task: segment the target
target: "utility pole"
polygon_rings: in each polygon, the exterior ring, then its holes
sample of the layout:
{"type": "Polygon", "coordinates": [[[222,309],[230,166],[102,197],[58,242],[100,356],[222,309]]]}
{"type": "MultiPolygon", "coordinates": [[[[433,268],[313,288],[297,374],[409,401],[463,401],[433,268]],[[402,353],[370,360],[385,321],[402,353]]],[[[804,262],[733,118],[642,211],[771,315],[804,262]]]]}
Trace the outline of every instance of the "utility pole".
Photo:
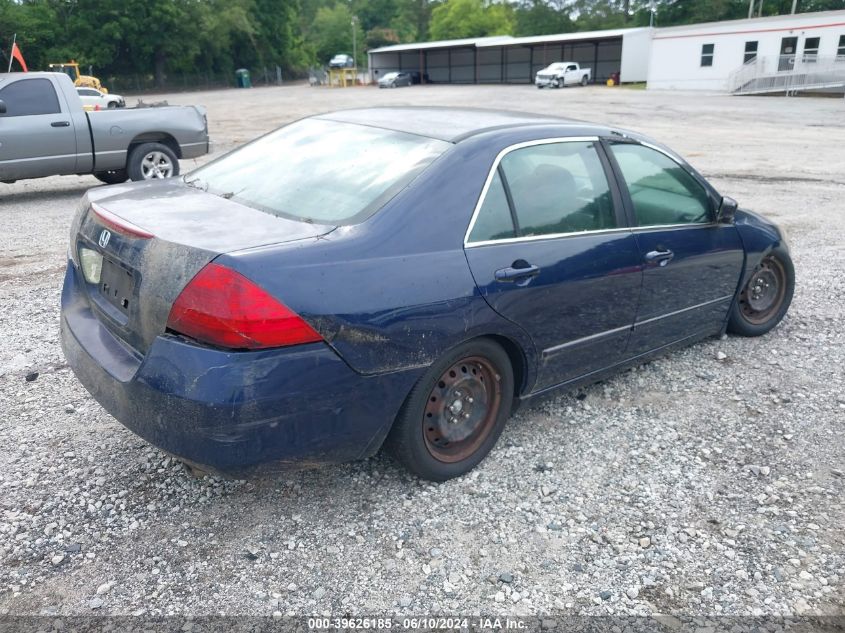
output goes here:
{"type": "MultiPolygon", "coordinates": [[[[13,61],[14,58],[12,54],[10,54],[9,61],[8,69],[7,73],[11,73],[11,69],[13,61]]],[[[12,52],[16,43],[16,32],[13,37],[13,42],[12,49],[11,48],[12,52]]]]}
{"type": "Polygon", "coordinates": [[[354,15],[351,20],[352,31],[353,53],[353,62],[355,67],[357,68],[357,44],[356,23],[357,19],[354,15]]]}
{"type": "Polygon", "coordinates": [[[791,12],[791,14],[795,14],[797,9],[798,1],[799,0],[793,0],[791,12]]]}
{"type": "MultiPolygon", "coordinates": [[[[754,17],[755,3],[760,2],[757,6],[758,11],[757,12],[758,17],[762,16],[763,2],[765,0],[750,0],[749,5],[748,19],[754,17]]],[[[795,4],[798,0],[793,0],[793,11],[794,13],[795,4]]]]}

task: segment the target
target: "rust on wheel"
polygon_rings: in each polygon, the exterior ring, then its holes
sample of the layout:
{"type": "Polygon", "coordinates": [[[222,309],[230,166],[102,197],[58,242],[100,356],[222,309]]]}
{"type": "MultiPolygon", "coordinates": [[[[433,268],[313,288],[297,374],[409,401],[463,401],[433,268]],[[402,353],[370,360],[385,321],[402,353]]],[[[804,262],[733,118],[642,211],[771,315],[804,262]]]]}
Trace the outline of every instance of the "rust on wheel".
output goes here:
{"type": "Polygon", "coordinates": [[[750,324],[759,325],[767,322],[777,313],[783,303],[786,292],[786,273],[783,265],[775,256],[768,256],[761,263],[748,281],[739,297],[740,309],[743,316],[750,324]]]}
{"type": "Polygon", "coordinates": [[[452,463],[460,461],[472,455],[482,444],[495,426],[502,398],[501,377],[492,362],[482,356],[471,356],[462,359],[450,366],[437,380],[429,395],[422,421],[426,448],[433,457],[441,462],[452,463]]]}

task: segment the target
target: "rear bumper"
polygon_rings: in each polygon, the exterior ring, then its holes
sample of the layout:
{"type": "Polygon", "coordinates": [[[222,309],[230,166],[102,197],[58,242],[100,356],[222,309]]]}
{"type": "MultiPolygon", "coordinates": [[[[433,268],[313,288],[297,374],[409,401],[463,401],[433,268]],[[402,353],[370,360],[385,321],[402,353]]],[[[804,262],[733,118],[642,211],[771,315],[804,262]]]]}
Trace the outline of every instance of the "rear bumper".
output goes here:
{"type": "Polygon", "coordinates": [[[368,456],[378,450],[419,371],[399,372],[368,377],[356,373],[326,344],[318,343],[291,348],[250,352],[229,352],[197,346],[168,335],[158,336],[143,359],[120,342],[90,310],[73,265],[69,264],[62,295],[61,341],[67,361],[82,384],[105,409],[131,431],[164,450],[205,469],[226,474],[241,474],[263,469],[348,461],[368,456]]]}
{"type": "Polygon", "coordinates": [[[180,145],[181,155],[182,159],[188,159],[202,156],[213,151],[213,143],[209,138],[203,141],[191,143],[184,143],[180,145]]]}

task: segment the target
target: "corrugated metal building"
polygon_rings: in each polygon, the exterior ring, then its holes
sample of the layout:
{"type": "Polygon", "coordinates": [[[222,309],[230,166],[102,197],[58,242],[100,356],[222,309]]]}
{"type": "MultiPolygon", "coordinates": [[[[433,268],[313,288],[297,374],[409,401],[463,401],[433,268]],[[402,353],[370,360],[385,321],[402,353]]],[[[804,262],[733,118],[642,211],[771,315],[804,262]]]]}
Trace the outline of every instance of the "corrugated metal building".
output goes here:
{"type": "Polygon", "coordinates": [[[508,83],[519,84],[532,83],[536,72],[554,61],[573,61],[592,69],[593,81],[603,83],[615,72],[620,72],[622,80],[628,82],[645,81],[647,72],[652,29],[647,28],[622,29],[515,38],[510,36],[500,36],[388,46],[370,50],[368,54],[370,71],[374,80],[391,71],[417,71],[434,83],[508,83]]]}
{"type": "Polygon", "coordinates": [[[553,62],[572,61],[591,68],[593,82],[602,83],[618,71],[622,82],[647,82],[650,89],[678,89],[711,90],[742,93],[829,89],[841,91],[845,83],[845,10],[774,16],[663,28],[634,28],[525,37],[503,36],[388,46],[368,51],[370,72],[374,80],[393,70],[416,71],[434,83],[494,83],[531,84],[536,72],[553,62]]]}

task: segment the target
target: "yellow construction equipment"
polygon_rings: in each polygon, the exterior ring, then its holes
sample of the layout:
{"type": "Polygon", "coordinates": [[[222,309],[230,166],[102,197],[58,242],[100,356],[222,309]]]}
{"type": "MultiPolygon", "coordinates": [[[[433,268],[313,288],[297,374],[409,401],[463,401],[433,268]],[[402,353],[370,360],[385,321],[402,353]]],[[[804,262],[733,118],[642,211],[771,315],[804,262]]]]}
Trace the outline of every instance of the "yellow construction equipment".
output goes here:
{"type": "Polygon", "coordinates": [[[49,67],[52,72],[61,72],[69,76],[76,87],[82,87],[93,88],[108,94],[108,90],[103,86],[98,78],[90,75],[81,75],[79,69],[79,64],[72,59],[70,62],[62,63],[49,64],[49,67]]]}
{"type": "Polygon", "coordinates": [[[356,67],[330,68],[328,70],[328,83],[329,87],[345,87],[358,85],[358,71],[356,67]]]}

